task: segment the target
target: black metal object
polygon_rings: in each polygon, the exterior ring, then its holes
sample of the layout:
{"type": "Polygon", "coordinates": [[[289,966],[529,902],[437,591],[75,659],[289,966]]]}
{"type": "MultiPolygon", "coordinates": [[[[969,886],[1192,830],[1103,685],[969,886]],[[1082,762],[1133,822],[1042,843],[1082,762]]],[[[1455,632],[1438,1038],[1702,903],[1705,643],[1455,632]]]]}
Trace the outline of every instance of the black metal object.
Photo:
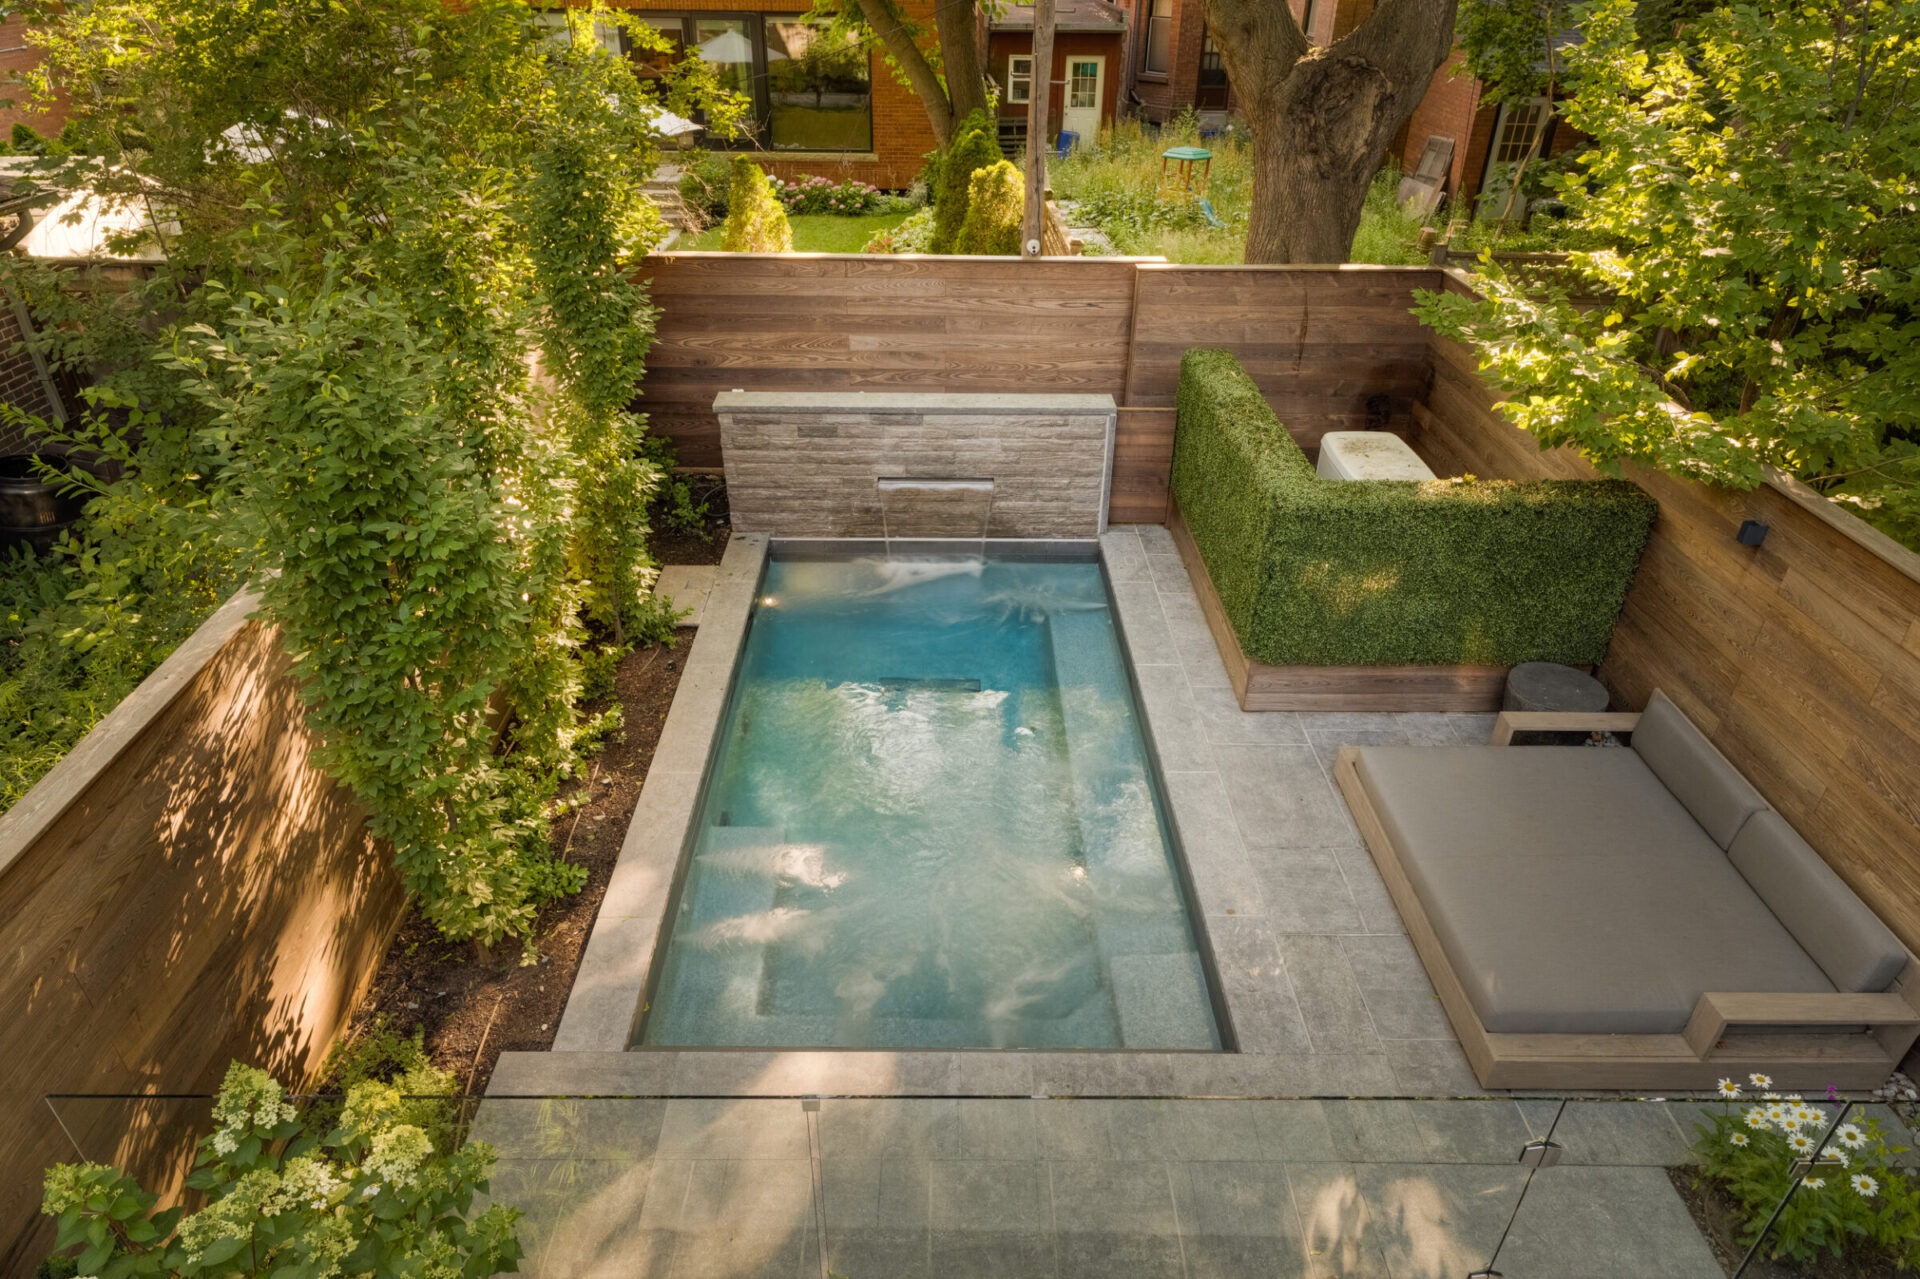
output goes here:
{"type": "Polygon", "coordinates": [[[1763,543],[1769,531],[1769,525],[1765,522],[1749,519],[1742,522],[1736,534],[1736,540],[1742,545],[1757,547],[1763,543]]]}

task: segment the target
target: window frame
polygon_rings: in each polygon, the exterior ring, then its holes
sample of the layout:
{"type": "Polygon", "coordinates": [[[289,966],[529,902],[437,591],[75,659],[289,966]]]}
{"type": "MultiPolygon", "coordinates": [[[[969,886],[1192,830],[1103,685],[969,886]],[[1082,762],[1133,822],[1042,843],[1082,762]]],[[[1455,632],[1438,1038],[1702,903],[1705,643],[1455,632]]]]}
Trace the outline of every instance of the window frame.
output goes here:
{"type": "Polygon", "coordinates": [[[1030,53],[1024,54],[1009,54],[1007,77],[1007,104],[1012,105],[1030,105],[1033,79],[1034,55],[1030,53]],[[1023,62],[1027,65],[1024,74],[1016,70],[1016,64],[1023,62]],[[1022,86],[1016,93],[1016,85],[1022,86]]]}
{"type": "Polygon", "coordinates": [[[1176,9],[1174,0],[1141,0],[1144,19],[1141,25],[1142,32],[1139,74],[1149,78],[1164,80],[1170,75],[1174,52],[1173,43],[1173,25],[1176,9]],[[1155,23],[1165,24],[1164,64],[1156,68],[1152,63],[1155,23]],[[1159,12],[1164,7],[1165,13],[1159,12]]]}

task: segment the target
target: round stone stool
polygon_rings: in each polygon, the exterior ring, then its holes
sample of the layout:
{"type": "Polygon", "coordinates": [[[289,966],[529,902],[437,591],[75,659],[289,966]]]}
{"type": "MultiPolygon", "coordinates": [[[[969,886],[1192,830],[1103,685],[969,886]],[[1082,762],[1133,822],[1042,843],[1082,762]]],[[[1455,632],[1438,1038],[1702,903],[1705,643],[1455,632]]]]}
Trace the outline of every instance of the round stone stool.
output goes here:
{"type": "Polygon", "coordinates": [[[1545,662],[1528,662],[1513,667],[1508,675],[1503,701],[1503,709],[1524,711],[1603,712],[1609,707],[1609,694],[1601,683],[1589,675],[1568,666],[1545,662]]]}

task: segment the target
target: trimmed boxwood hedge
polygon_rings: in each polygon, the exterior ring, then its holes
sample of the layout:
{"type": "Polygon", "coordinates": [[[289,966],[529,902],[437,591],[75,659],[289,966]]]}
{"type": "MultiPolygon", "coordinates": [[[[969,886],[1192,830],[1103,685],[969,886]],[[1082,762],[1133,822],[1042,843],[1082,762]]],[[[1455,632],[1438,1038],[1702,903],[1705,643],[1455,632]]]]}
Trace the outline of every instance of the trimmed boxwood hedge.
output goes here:
{"type": "Polygon", "coordinates": [[[1601,660],[1658,509],[1653,499],[1631,482],[1538,480],[1324,481],[1270,409],[1252,380],[1227,350],[1192,350],[1181,363],[1172,491],[1248,658],[1271,665],[1513,664],[1534,659],[1584,665],[1601,660]]]}

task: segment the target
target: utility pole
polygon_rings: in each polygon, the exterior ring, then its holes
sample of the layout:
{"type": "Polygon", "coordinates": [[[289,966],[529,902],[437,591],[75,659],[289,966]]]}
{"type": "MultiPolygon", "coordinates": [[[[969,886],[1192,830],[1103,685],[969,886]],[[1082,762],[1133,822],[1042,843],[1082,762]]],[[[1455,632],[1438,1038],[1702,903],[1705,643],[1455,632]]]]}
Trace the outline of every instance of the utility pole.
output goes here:
{"type": "Polygon", "coordinates": [[[1052,64],[1055,11],[1055,0],[1034,0],[1034,20],[1031,49],[1033,58],[1030,76],[1022,250],[1024,258],[1039,258],[1042,254],[1044,205],[1047,188],[1046,160],[1049,149],[1048,134],[1048,113],[1052,82],[1052,64]]]}

